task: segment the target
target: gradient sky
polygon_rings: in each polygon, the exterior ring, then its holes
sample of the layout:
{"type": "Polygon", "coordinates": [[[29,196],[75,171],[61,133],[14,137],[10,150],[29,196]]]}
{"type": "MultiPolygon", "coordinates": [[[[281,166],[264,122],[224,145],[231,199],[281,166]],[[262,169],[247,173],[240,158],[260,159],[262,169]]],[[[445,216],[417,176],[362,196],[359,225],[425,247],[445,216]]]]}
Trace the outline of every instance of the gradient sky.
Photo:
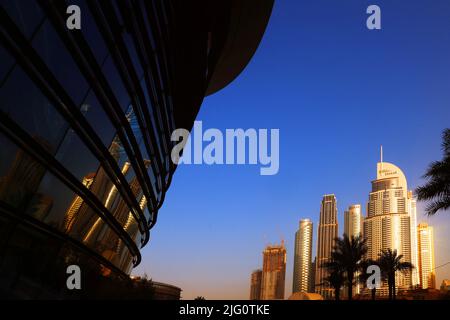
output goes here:
{"type": "MultiPolygon", "coordinates": [[[[228,87],[205,100],[198,118],[205,128],[280,128],[280,170],[277,176],[259,176],[259,166],[211,166],[203,165],[179,166],[148,245],[143,251],[143,262],[133,273],[140,274],[147,273],[153,280],[175,284],[183,289],[183,298],[189,299],[201,295],[209,299],[248,299],[251,270],[262,267],[262,251],[265,245],[285,239],[287,248],[286,297],[291,294],[292,284],[294,236],[301,218],[312,218],[314,225],[314,257],[321,196],[335,192],[338,201],[339,231],[343,233],[343,211],[352,203],[363,203],[364,212],[371,186],[370,181],[375,179],[380,144],[384,149],[384,160],[400,167],[406,175],[410,190],[422,183],[421,177],[430,162],[442,158],[440,145],[442,130],[450,125],[450,0],[391,1],[337,0],[278,0],[261,46],[245,71],[228,87]],[[380,5],[382,12],[382,31],[369,31],[366,27],[366,7],[371,4],[380,5]]],[[[423,204],[419,204],[418,222],[425,221],[435,227],[436,266],[450,261],[450,211],[431,218],[423,216],[423,204]]],[[[445,278],[450,278],[450,265],[437,270],[437,285],[445,278]]]]}

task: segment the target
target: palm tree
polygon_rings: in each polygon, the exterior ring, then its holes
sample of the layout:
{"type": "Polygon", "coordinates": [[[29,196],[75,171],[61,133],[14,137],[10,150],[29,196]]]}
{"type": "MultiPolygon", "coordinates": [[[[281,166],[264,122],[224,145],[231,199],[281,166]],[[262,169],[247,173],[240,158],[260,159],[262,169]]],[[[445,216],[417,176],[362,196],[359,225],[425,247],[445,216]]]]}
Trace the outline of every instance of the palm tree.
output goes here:
{"type": "Polygon", "coordinates": [[[403,255],[398,255],[396,249],[392,250],[390,248],[386,250],[382,250],[379,256],[378,263],[380,267],[383,277],[388,282],[389,294],[389,299],[395,300],[396,296],[396,291],[395,287],[396,283],[396,272],[398,271],[404,273],[410,271],[415,267],[409,262],[402,262],[403,255]]]}
{"type": "MultiPolygon", "coordinates": [[[[367,273],[367,270],[369,266],[374,265],[378,265],[378,262],[370,259],[366,259],[366,260],[361,261],[360,267],[361,271],[359,275],[358,280],[363,286],[367,286],[367,281],[371,275],[372,274],[367,273]]],[[[376,300],[376,291],[377,289],[375,285],[371,290],[371,296],[372,300],[376,300]]]]}
{"type": "Polygon", "coordinates": [[[343,238],[335,238],[335,245],[331,253],[331,260],[339,265],[339,269],[344,270],[345,274],[345,281],[347,288],[348,300],[352,300],[353,292],[354,278],[356,273],[361,270],[362,263],[364,255],[367,253],[367,249],[366,240],[359,236],[352,236],[349,238],[345,233],[343,238]]]}
{"type": "Polygon", "coordinates": [[[328,276],[323,279],[324,283],[319,284],[320,286],[325,285],[330,287],[334,289],[334,292],[335,300],[338,301],[340,300],[340,291],[345,282],[344,271],[339,264],[334,261],[329,261],[322,264],[322,267],[327,269],[328,271],[328,276]]]}
{"type": "Polygon", "coordinates": [[[450,208],[450,128],[446,128],[443,133],[443,138],[442,147],[444,155],[442,161],[435,161],[430,164],[423,178],[428,180],[426,184],[416,189],[416,193],[418,197],[418,200],[427,201],[431,201],[426,210],[428,215],[433,215],[440,210],[445,210],[450,208]]]}

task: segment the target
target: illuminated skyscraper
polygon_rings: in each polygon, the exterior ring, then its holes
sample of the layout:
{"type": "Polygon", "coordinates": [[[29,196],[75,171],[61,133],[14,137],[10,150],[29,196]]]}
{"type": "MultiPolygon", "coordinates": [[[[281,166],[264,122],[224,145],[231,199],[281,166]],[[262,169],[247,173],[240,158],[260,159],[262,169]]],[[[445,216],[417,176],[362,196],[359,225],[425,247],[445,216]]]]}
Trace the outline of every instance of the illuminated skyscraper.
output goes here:
{"type": "Polygon", "coordinates": [[[434,242],[433,227],[432,227],[425,223],[418,224],[418,258],[419,262],[417,267],[419,272],[420,281],[420,285],[423,290],[429,288],[436,289],[436,282],[434,268],[435,270],[434,242]]]}
{"type": "MultiPolygon", "coordinates": [[[[344,232],[349,238],[353,237],[362,236],[363,223],[363,219],[361,211],[361,204],[353,204],[355,205],[350,205],[348,209],[344,213],[344,232]]],[[[360,286],[358,282],[353,286],[353,291],[356,295],[360,293],[360,286]]],[[[346,294],[347,290],[344,290],[344,294],[346,294]]],[[[357,274],[354,276],[358,276],[358,272],[357,274]]]]}
{"type": "Polygon", "coordinates": [[[293,293],[298,292],[311,292],[311,282],[312,272],[311,268],[312,248],[313,226],[311,220],[307,219],[302,219],[299,225],[299,229],[296,233],[295,238],[294,267],[293,276],[293,293]]]}
{"type": "Polygon", "coordinates": [[[361,206],[360,204],[350,205],[349,208],[344,213],[344,233],[345,235],[346,233],[349,238],[359,236],[361,236],[362,232],[362,219],[361,206]]]}
{"type": "Polygon", "coordinates": [[[408,191],[408,210],[410,217],[411,244],[411,262],[416,267],[412,270],[412,274],[411,285],[414,287],[419,286],[420,284],[418,265],[419,264],[418,251],[418,243],[417,220],[417,205],[416,200],[413,196],[412,191],[408,191]]]}
{"type": "Polygon", "coordinates": [[[260,300],[261,298],[262,275],[262,271],[263,270],[259,269],[252,272],[251,277],[250,296],[250,300],[260,300]]]}
{"type": "Polygon", "coordinates": [[[333,289],[324,284],[324,279],[327,277],[328,273],[326,269],[322,267],[323,263],[329,261],[334,244],[334,240],[338,235],[337,206],[336,196],[333,194],[323,196],[321,204],[319,225],[318,228],[318,240],[316,262],[316,275],[315,273],[316,280],[315,282],[316,286],[315,291],[326,298],[330,298],[333,293],[333,289]]]}
{"type": "Polygon", "coordinates": [[[261,300],[267,300],[284,299],[285,283],[286,259],[286,250],[283,242],[281,245],[269,246],[264,250],[263,255],[263,271],[262,275],[261,300]]]}
{"type": "MultiPolygon", "coordinates": [[[[400,168],[390,163],[384,162],[381,155],[381,160],[377,165],[377,176],[376,180],[372,181],[372,191],[369,196],[369,201],[367,207],[367,216],[364,221],[364,236],[366,237],[368,249],[367,257],[374,260],[378,258],[381,251],[389,248],[393,250],[397,250],[398,255],[403,255],[403,261],[413,263],[414,266],[418,263],[412,258],[416,257],[416,247],[411,246],[415,236],[415,231],[410,227],[414,224],[415,218],[415,202],[410,193],[408,193],[406,177],[400,168]]],[[[408,289],[417,283],[417,277],[411,272],[405,273],[399,273],[396,278],[396,287],[403,289],[408,289]]],[[[378,292],[383,295],[387,294],[387,287],[385,282],[382,287],[378,292]]]]}

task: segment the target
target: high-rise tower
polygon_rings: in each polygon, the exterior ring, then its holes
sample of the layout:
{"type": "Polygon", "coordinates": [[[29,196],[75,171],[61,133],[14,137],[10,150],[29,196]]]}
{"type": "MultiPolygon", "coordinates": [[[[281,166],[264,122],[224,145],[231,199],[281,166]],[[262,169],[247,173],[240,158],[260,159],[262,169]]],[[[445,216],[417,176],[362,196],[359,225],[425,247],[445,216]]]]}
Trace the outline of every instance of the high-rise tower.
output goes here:
{"type": "MultiPolygon", "coordinates": [[[[415,222],[415,202],[407,188],[407,180],[402,170],[393,164],[384,162],[381,155],[381,160],[377,165],[377,176],[376,180],[372,181],[372,190],[370,194],[367,209],[367,216],[364,221],[364,236],[366,237],[368,249],[367,258],[377,260],[382,250],[388,249],[397,250],[398,255],[403,255],[403,261],[410,262],[416,266],[417,249],[413,244],[416,234],[412,227],[415,222]]],[[[396,286],[406,290],[417,283],[417,276],[412,272],[406,273],[399,273],[396,278],[396,286]]],[[[387,293],[387,287],[384,283],[382,287],[378,292],[383,295],[387,293]]]]}
{"type": "Polygon", "coordinates": [[[299,224],[299,228],[295,236],[294,270],[293,273],[293,293],[298,292],[311,292],[311,280],[312,274],[311,269],[312,247],[313,225],[310,219],[302,219],[299,224]]]}
{"type": "Polygon", "coordinates": [[[316,292],[319,293],[326,298],[331,298],[333,291],[333,289],[324,284],[324,279],[327,277],[328,273],[326,269],[322,267],[323,263],[329,261],[334,244],[334,240],[338,235],[337,206],[336,196],[332,194],[330,195],[325,195],[322,200],[320,214],[320,219],[318,229],[318,240],[316,262],[316,271],[315,275],[316,279],[315,283],[316,285],[316,292]]]}
{"type": "Polygon", "coordinates": [[[433,227],[432,227],[425,223],[418,224],[418,264],[417,268],[419,272],[420,280],[420,286],[424,289],[430,288],[435,289],[436,287],[435,271],[434,242],[433,227]]]}
{"type": "Polygon", "coordinates": [[[344,213],[344,233],[345,235],[346,233],[349,238],[359,236],[363,235],[362,234],[362,219],[361,206],[360,204],[350,205],[349,208],[344,213]]]}
{"type": "Polygon", "coordinates": [[[250,297],[250,300],[259,300],[261,299],[261,295],[262,275],[262,270],[260,269],[256,269],[258,270],[253,271],[251,275],[250,297]]]}
{"type": "Polygon", "coordinates": [[[266,247],[263,253],[263,270],[262,277],[261,300],[267,300],[284,299],[285,283],[286,259],[286,250],[283,242],[281,245],[271,246],[266,247]]]}

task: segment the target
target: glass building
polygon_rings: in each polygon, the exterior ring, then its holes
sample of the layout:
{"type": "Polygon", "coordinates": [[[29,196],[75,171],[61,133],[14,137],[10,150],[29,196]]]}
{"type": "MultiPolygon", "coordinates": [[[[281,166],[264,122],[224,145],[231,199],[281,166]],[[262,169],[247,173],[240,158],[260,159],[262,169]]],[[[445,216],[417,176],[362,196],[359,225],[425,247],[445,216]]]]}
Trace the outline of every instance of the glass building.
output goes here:
{"type": "Polygon", "coordinates": [[[314,292],[315,288],[312,284],[312,250],[313,228],[313,222],[309,219],[302,219],[299,223],[299,228],[295,234],[294,258],[293,275],[293,293],[300,292],[314,292]]]}
{"type": "Polygon", "coordinates": [[[83,271],[84,291],[99,297],[112,280],[124,279],[141,260],[140,250],[148,243],[176,167],[170,157],[174,143],[170,135],[177,128],[191,129],[204,97],[221,89],[235,79],[250,61],[262,38],[272,10],[273,0],[178,1],[174,0],[85,1],[44,0],[28,1],[0,0],[0,295],[21,298],[67,297],[76,294],[66,290],[67,265],[79,265],[83,271]],[[81,30],[70,30],[67,25],[69,3],[80,8],[81,30]]]}
{"type": "Polygon", "coordinates": [[[334,290],[329,285],[326,280],[329,275],[328,270],[322,266],[331,259],[331,255],[334,245],[334,241],[338,235],[337,200],[334,194],[323,195],[321,203],[319,224],[318,226],[317,251],[315,267],[315,289],[317,293],[328,299],[332,298],[334,294],[334,290]]]}

